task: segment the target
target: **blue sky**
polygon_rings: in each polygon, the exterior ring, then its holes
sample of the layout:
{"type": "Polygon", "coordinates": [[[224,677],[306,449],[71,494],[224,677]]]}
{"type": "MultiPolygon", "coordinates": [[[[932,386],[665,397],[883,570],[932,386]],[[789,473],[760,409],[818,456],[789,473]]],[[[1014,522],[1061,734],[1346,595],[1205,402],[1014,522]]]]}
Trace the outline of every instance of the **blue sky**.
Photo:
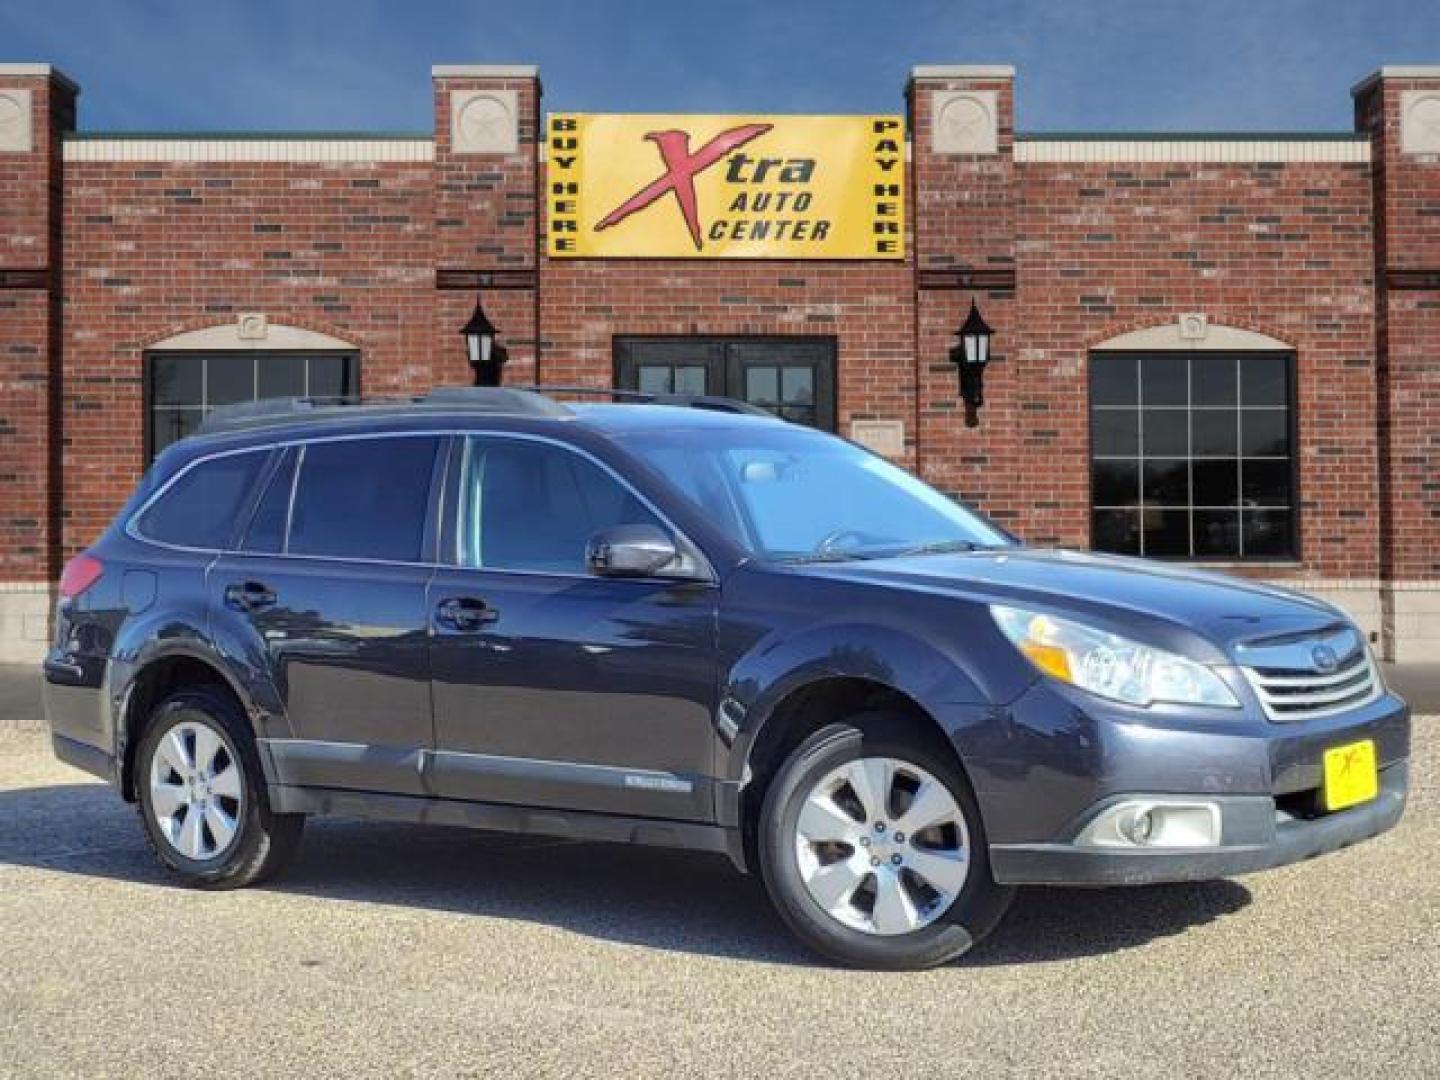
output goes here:
{"type": "Polygon", "coordinates": [[[432,63],[523,62],[540,64],[547,108],[587,111],[714,112],[898,112],[904,78],[914,63],[1009,62],[1019,67],[1017,126],[1022,130],[1349,130],[1349,85],[1381,64],[1440,63],[1440,0],[953,0],[949,3],[890,0],[816,2],[691,0],[610,2],[367,0],[0,0],[0,61],[53,61],[82,84],[81,128],[96,130],[251,129],[431,130],[428,70],[432,63]]]}

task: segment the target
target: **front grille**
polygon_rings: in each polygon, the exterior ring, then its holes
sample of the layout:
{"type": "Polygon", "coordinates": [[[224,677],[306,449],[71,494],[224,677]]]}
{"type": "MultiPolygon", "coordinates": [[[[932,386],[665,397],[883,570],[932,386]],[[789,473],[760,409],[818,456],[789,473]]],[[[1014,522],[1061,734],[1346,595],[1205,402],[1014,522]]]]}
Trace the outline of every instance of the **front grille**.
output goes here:
{"type": "Polygon", "coordinates": [[[1371,702],[1381,694],[1382,686],[1369,651],[1353,628],[1343,629],[1271,646],[1242,646],[1240,650],[1243,671],[1271,719],[1280,722],[1290,722],[1332,715],[1371,702]],[[1320,671],[1309,661],[1316,649],[1323,646],[1337,657],[1337,664],[1329,671],[1320,671]]]}

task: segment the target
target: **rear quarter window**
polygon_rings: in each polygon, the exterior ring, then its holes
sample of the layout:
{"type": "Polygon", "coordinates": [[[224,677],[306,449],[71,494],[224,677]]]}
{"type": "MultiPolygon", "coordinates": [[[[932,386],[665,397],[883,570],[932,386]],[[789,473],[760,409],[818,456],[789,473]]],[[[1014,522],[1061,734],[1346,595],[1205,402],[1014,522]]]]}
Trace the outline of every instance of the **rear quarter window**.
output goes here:
{"type": "Polygon", "coordinates": [[[250,451],[201,461],[184,472],[172,483],[139,515],[135,525],[136,531],[145,538],[177,546],[216,550],[228,548],[235,529],[237,517],[247,504],[248,497],[266,460],[268,451],[250,451]]]}

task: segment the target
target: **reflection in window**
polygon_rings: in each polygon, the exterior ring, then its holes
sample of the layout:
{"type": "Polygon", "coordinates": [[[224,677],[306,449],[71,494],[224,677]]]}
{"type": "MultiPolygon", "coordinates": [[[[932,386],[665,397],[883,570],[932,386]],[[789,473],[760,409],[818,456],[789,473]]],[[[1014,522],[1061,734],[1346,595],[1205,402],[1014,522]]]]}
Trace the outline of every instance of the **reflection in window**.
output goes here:
{"type": "Polygon", "coordinates": [[[1295,558],[1294,450],[1291,437],[1294,393],[1294,356],[1283,353],[1210,353],[1180,354],[1098,353],[1091,357],[1092,546],[1099,550],[1156,557],[1235,559],[1295,558]]]}
{"type": "Polygon", "coordinates": [[[208,412],[219,406],[273,397],[349,397],[358,394],[358,357],[344,354],[281,354],[246,352],[210,354],[188,353],[151,355],[147,364],[151,458],[176,441],[194,433],[208,412]]]}

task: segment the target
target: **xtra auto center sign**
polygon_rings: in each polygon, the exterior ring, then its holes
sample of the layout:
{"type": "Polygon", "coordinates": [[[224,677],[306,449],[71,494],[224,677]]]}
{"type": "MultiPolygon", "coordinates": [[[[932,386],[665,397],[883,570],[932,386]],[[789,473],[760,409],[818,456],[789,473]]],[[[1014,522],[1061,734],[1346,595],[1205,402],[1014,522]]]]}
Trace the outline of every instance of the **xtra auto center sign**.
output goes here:
{"type": "Polygon", "coordinates": [[[904,255],[904,130],[901,116],[721,116],[553,114],[547,123],[548,250],[552,257],[755,258],[796,259],[902,259],[904,255]]]}

